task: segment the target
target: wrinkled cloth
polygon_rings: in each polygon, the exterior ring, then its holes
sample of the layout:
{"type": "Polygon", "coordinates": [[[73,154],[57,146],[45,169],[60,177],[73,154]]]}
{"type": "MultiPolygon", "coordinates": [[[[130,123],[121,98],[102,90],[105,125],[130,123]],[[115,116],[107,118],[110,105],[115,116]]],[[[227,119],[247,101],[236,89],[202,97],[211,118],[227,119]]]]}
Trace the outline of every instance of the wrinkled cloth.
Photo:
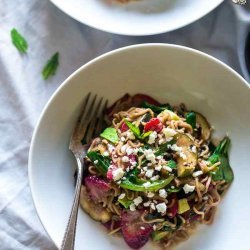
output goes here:
{"type": "Polygon", "coordinates": [[[120,47],[141,43],[173,43],[188,46],[205,52],[218,58],[240,72],[237,56],[236,26],[235,15],[231,6],[227,0],[211,13],[192,24],[178,30],[156,36],[138,37],[122,36],[103,32],[86,26],[74,20],[62,12],[47,0],[0,0],[0,250],[15,249],[57,249],[54,245],[43,228],[34,208],[28,181],[28,156],[30,143],[33,131],[42,110],[45,104],[63,80],[78,68],[90,60],[104,53],[120,47]],[[60,64],[56,75],[45,82],[41,76],[41,71],[45,63],[57,50],[60,54],[60,64]],[[28,41],[29,46],[27,55],[21,55],[12,44],[10,38],[10,31],[15,26],[28,41]]]}

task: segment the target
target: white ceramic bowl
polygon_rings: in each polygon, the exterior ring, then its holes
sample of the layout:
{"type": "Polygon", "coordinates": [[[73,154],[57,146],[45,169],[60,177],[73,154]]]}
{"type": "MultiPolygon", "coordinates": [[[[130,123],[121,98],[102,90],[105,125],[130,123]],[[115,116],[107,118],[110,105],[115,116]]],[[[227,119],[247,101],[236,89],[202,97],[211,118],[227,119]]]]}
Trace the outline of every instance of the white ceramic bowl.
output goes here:
{"type": "Polygon", "coordinates": [[[105,31],[118,34],[127,35],[138,35],[136,36],[157,34],[177,29],[195,21],[207,14],[224,1],[222,0],[143,0],[137,1],[127,4],[115,4],[113,0],[63,0],[51,0],[55,5],[67,14],[77,20],[92,27],[105,31]]]}
{"type": "MultiPolygon", "coordinates": [[[[177,249],[194,250],[250,249],[250,236],[249,218],[250,210],[249,187],[250,169],[249,165],[250,131],[250,89],[244,79],[227,66],[216,59],[198,51],[184,47],[174,45],[152,44],[146,44],[123,48],[108,53],[93,60],[79,69],[64,82],[52,97],[44,109],[33,136],[30,152],[29,165],[29,175],[31,188],[34,201],[38,214],[45,228],[55,244],[59,246],[63,236],[72,202],[74,190],[74,180],[73,176],[75,165],[73,157],[68,149],[69,138],[83,97],[90,91],[109,99],[111,103],[125,93],[145,93],[153,96],[161,101],[176,104],[183,102],[191,109],[196,110],[204,114],[215,128],[217,137],[228,133],[232,141],[230,159],[235,175],[235,180],[220,205],[214,224],[210,226],[203,226],[187,241],[179,245],[177,249]]],[[[122,238],[108,236],[102,226],[88,217],[84,212],[80,209],[77,230],[76,249],[98,249],[107,250],[128,249],[122,238]]],[[[146,249],[151,249],[148,245],[146,249]]]]}

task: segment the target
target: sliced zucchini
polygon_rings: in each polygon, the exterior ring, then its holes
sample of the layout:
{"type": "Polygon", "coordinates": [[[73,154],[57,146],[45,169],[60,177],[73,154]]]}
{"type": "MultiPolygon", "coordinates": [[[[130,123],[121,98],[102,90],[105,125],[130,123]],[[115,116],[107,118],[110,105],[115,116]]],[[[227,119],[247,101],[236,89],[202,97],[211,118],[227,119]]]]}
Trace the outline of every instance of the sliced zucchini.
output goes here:
{"type": "Polygon", "coordinates": [[[97,204],[91,199],[90,198],[86,190],[86,187],[84,186],[81,187],[80,200],[80,204],[83,209],[86,213],[90,215],[90,217],[97,221],[102,221],[100,222],[105,223],[111,220],[111,213],[107,212],[108,211],[104,208],[103,208],[101,204],[97,204]]]}
{"type": "Polygon", "coordinates": [[[176,144],[177,146],[182,148],[182,152],[185,154],[186,158],[184,159],[180,156],[178,157],[177,162],[177,173],[178,177],[185,177],[191,175],[195,169],[195,168],[197,164],[197,153],[192,152],[190,149],[189,149],[191,145],[194,145],[194,141],[188,136],[184,134],[178,134],[176,137],[176,144]]]}
{"type": "Polygon", "coordinates": [[[196,113],[196,121],[199,125],[201,129],[201,135],[203,140],[206,141],[210,138],[211,132],[211,127],[210,125],[204,116],[197,112],[196,113]]]}

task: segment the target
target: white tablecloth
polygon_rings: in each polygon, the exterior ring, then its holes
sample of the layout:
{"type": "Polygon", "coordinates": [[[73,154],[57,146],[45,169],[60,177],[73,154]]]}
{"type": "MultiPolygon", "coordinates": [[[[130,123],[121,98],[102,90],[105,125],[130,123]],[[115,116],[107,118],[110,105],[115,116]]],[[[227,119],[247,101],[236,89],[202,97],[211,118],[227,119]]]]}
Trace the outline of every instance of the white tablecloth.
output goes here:
{"type": "Polygon", "coordinates": [[[236,51],[236,24],[234,12],[227,1],[211,13],[200,20],[184,28],[168,33],[155,36],[143,37],[129,37],[110,34],[90,28],[72,19],[63,13],[47,0],[0,0],[0,249],[55,249],[54,245],[46,234],[37,216],[32,200],[28,180],[28,155],[30,142],[33,130],[42,109],[47,101],[62,81],[79,67],[97,56],[114,49],[133,44],[152,42],[173,43],[187,46],[204,51],[222,60],[238,71],[239,69],[236,51]],[[60,65],[55,76],[47,81],[42,80],[41,69],[49,57],[57,51],[60,53],[60,65]],[[27,39],[29,46],[27,55],[20,55],[10,40],[10,31],[15,26],[27,39]]]}

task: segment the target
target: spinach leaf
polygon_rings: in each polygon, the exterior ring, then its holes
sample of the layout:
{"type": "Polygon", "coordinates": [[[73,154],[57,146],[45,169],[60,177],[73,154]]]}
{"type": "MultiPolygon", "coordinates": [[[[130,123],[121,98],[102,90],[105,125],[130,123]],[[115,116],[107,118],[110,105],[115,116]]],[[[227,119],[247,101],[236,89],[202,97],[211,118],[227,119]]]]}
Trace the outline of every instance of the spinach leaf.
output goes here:
{"type": "Polygon", "coordinates": [[[97,169],[102,175],[106,176],[106,174],[108,170],[110,163],[110,159],[107,158],[102,156],[101,154],[95,151],[91,151],[87,153],[87,156],[91,161],[97,169]]]}
{"type": "Polygon", "coordinates": [[[192,128],[195,128],[196,126],[196,113],[192,111],[190,113],[189,111],[186,115],[186,122],[192,126],[192,128]]]}
{"type": "Polygon", "coordinates": [[[118,143],[119,139],[117,132],[115,128],[107,128],[99,135],[103,138],[104,138],[113,143],[116,144],[118,143]]]}

